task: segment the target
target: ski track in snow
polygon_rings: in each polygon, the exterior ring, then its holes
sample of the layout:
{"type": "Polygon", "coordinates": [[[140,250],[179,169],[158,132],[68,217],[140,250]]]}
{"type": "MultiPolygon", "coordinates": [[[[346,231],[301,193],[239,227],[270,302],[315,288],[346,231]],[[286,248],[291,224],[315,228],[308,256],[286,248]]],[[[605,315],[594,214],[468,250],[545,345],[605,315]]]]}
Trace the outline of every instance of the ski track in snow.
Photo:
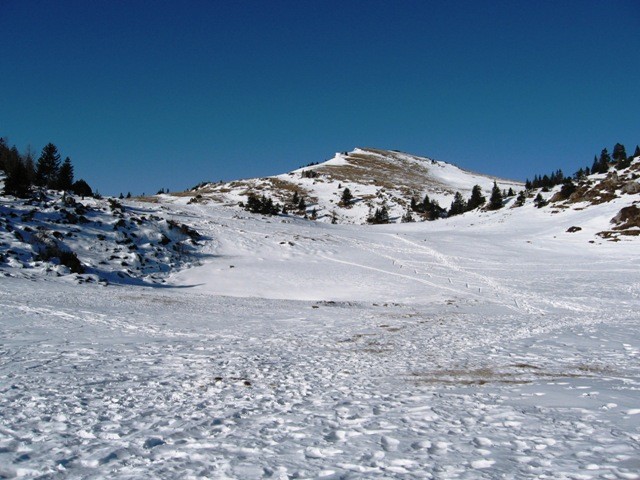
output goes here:
{"type": "Polygon", "coordinates": [[[571,244],[551,249],[515,246],[495,233],[480,235],[470,244],[444,230],[426,235],[412,225],[395,230],[272,223],[249,218],[232,219],[229,213],[182,207],[177,214],[190,219],[213,241],[203,248],[212,258],[169,279],[177,286],[198,285],[192,289],[75,285],[51,277],[38,281],[1,277],[0,285],[0,478],[345,478],[640,478],[640,336],[638,332],[637,262],[613,246],[603,254],[573,252],[571,244]],[[270,285],[274,299],[254,293],[262,285],[270,285]]]}

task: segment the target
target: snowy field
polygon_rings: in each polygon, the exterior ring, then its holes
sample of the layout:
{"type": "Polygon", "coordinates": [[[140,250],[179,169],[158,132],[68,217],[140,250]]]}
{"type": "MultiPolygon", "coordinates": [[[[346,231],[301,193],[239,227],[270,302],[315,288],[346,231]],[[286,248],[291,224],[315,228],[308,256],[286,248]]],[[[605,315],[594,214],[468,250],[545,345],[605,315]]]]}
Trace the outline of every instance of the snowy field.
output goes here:
{"type": "Polygon", "coordinates": [[[171,275],[164,286],[76,285],[70,276],[29,278],[6,269],[0,281],[0,478],[325,478],[463,478],[640,479],[640,243],[637,238],[614,243],[598,239],[593,233],[620,209],[614,202],[583,211],[568,210],[555,215],[535,209],[518,217],[510,211],[425,223],[380,226],[328,225],[293,219],[253,217],[239,210],[210,206],[170,205],[177,220],[189,224],[204,235],[200,264],[171,275]],[[579,233],[564,233],[572,224],[583,228],[579,233]]]}

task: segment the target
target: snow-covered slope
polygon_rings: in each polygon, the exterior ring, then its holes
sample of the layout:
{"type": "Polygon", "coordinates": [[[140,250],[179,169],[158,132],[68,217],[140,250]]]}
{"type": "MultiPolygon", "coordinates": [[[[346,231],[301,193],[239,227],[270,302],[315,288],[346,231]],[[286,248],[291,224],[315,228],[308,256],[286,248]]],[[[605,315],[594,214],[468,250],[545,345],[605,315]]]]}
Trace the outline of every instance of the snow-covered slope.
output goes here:
{"type": "MultiPolygon", "coordinates": [[[[381,225],[326,224],[288,215],[266,217],[215,202],[189,203],[189,197],[158,196],[155,203],[68,198],[51,192],[35,203],[2,198],[0,285],[0,478],[329,478],[552,478],[556,479],[640,478],[640,337],[637,312],[640,308],[640,243],[632,212],[615,224],[610,221],[638,203],[636,161],[629,170],[587,178],[571,198],[536,208],[532,192],[521,208],[511,198],[500,211],[475,211],[439,221],[381,225]],[[35,258],[56,239],[55,247],[73,252],[88,271],[77,275],[49,260],[35,258]]],[[[560,192],[558,187],[540,195],[550,199],[560,192]]]]}
{"type": "Polygon", "coordinates": [[[448,208],[457,190],[468,198],[474,185],[480,185],[488,197],[496,180],[501,189],[522,190],[523,183],[495,178],[466,171],[447,163],[394,151],[358,148],[351,152],[337,153],[334,158],[323,163],[312,165],[277,176],[206,185],[192,191],[179,194],[197,202],[217,201],[226,204],[236,204],[246,202],[248,194],[267,195],[283,205],[290,204],[294,191],[306,199],[306,211],[297,212],[294,208],[290,208],[290,214],[310,215],[315,209],[318,221],[328,222],[364,224],[375,209],[385,205],[388,209],[392,221],[399,221],[413,197],[422,202],[425,195],[439,202],[442,207],[448,208]],[[339,204],[344,188],[349,188],[354,197],[354,202],[347,206],[339,204]]]}

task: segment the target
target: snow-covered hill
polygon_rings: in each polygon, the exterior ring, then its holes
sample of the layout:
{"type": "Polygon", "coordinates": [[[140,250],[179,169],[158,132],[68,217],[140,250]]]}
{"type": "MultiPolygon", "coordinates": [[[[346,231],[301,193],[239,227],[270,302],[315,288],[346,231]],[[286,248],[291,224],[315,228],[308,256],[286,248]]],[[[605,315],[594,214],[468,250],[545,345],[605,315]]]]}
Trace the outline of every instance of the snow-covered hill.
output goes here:
{"type": "Polygon", "coordinates": [[[502,189],[521,190],[524,185],[519,182],[499,179],[466,171],[447,163],[394,151],[358,148],[351,152],[338,153],[330,160],[276,176],[205,185],[180,195],[188,197],[190,201],[204,203],[213,201],[225,204],[235,204],[246,202],[248,194],[266,195],[283,205],[291,204],[294,192],[306,200],[306,210],[297,211],[292,204],[289,209],[291,214],[310,215],[315,210],[318,221],[363,224],[376,209],[386,205],[392,221],[399,221],[409,206],[412,196],[421,202],[426,195],[448,209],[456,190],[468,198],[474,185],[480,185],[486,195],[490,194],[495,180],[502,189]],[[344,188],[349,188],[355,200],[350,205],[340,205],[341,196],[344,188]]]}

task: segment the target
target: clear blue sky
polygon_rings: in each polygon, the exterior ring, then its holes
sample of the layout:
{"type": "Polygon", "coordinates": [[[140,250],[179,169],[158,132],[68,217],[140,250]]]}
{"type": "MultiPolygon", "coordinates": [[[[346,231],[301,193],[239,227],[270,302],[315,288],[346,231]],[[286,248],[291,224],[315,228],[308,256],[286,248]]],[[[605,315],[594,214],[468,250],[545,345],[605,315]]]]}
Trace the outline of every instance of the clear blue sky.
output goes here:
{"type": "Polygon", "coordinates": [[[76,177],[83,177],[103,194],[155,192],[162,187],[180,191],[207,179],[212,181],[278,174],[359,146],[397,149],[454,163],[469,169],[519,180],[562,167],[567,174],[592,163],[593,155],[621,141],[630,153],[640,141],[640,1],[626,1],[380,1],[316,0],[270,1],[0,0],[0,134],[23,150],[29,143],[38,152],[50,140],[75,163],[76,177]]]}

